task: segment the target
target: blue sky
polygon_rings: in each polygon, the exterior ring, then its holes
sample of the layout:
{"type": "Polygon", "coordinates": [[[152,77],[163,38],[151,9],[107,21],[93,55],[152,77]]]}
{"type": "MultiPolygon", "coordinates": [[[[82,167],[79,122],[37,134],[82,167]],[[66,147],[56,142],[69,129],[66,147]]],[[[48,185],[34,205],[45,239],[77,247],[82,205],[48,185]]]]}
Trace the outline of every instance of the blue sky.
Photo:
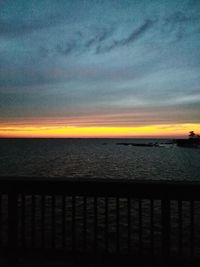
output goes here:
{"type": "Polygon", "coordinates": [[[200,123],[200,1],[185,0],[157,1],[100,0],[82,1],[71,0],[67,1],[0,0],[0,121],[24,120],[45,118],[66,119],[65,124],[70,120],[78,121],[79,125],[94,126],[129,126],[163,124],[200,123]]]}

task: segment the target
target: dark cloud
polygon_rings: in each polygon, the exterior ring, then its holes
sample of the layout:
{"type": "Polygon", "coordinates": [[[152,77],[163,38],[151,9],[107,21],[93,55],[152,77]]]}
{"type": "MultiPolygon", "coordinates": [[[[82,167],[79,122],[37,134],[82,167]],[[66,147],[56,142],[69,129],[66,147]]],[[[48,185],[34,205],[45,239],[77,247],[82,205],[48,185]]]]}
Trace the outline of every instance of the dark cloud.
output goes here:
{"type": "Polygon", "coordinates": [[[82,38],[83,37],[83,33],[80,31],[76,31],[75,33],[78,37],[82,38]]]}
{"type": "Polygon", "coordinates": [[[80,53],[84,52],[93,47],[93,46],[96,47],[101,44],[105,41],[111,37],[115,29],[114,27],[110,27],[106,28],[105,27],[103,28],[99,28],[94,34],[90,34],[93,36],[91,38],[85,41],[85,37],[83,33],[81,32],[75,32],[74,35],[73,39],[66,42],[58,43],[55,48],[56,52],[61,55],[67,56],[77,51],[80,53]]]}
{"type": "Polygon", "coordinates": [[[56,49],[56,52],[62,55],[66,55],[64,56],[68,55],[76,49],[77,45],[77,41],[76,40],[72,40],[64,44],[58,44],[55,49],[56,49]]]}
{"type": "Polygon", "coordinates": [[[200,3],[199,0],[188,0],[188,7],[190,8],[191,7],[195,7],[193,8],[199,7],[200,3]]]}
{"type": "Polygon", "coordinates": [[[96,50],[97,55],[98,54],[101,53],[108,52],[117,47],[125,46],[133,42],[139,38],[147,31],[151,28],[155,21],[148,19],[141,25],[133,31],[130,35],[123,39],[119,40],[114,40],[111,45],[105,46],[103,46],[99,45],[96,50]]]}
{"type": "Polygon", "coordinates": [[[89,40],[85,43],[85,48],[89,48],[94,45],[98,45],[102,43],[104,41],[111,37],[115,29],[116,28],[113,27],[109,28],[102,28],[98,30],[97,31],[96,35],[89,40]]]}
{"type": "Polygon", "coordinates": [[[165,21],[167,23],[186,23],[194,20],[195,18],[185,14],[179,11],[180,12],[176,12],[166,18],[165,21]]]}
{"type": "Polygon", "coordinates": [[[63,21],[63,19],[62,17],[52,16],[45,16],[47,17],[36,19],[25,20],[17,19],[2,19],[0,16],[0,36],[2,36],[15,37],[19,35],[23,35],[28,33],[32,33],[34,31],[40,30],[45,28],[49,28],[50,27],[55,26],[59,23],[63,21]]]}
{"type": "Polygon", "coordinates": [[[24,23],[20,21],[13,21],[15,20],[10,21],[6,21],[0,18],[0,35],[7,36],[15,36],[20,34],[24,34],[28,32],[31,32],[36,29],[41,28],[39,27],[42,26],[37,23],[24,23]]]}
{"type": "Polygon", "coordinates": [[[197,15],[193,15],[184,13],[180,11],[177,11],[163,18],[162,32],[163,31],[166,35],[166,33],[175,35],[177,40],[181,40],[185,35],[186,37],[188,33],[187,32],[189,24],[193,29],[193,32],[197,32],[199,28],[198,26],[197,28],[193,25],[198,25],[200,21],[200,17],[197,15]]]}
{"type": "Polygon", "coordinates": [[[135,30],[125,39],[120,41],[120,42],[122,45],[126,45],[133,42],[134,41],[142,35],[153,25],[154,21],[150,20],[146,20],[142,25],[135,30]]]}

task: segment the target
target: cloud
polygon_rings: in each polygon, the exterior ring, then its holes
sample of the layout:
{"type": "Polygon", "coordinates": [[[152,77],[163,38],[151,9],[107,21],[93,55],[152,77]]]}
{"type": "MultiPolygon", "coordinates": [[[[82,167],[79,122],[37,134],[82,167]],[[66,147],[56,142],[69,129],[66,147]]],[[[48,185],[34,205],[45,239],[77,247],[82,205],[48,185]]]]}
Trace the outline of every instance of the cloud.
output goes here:
{"type": "Polygon", "coordinates": [[[83,34],[79,35],[78,38],[71,40],[64,44],[63,43],[57,44],[56,49],[56,50],[59,54],[67,56],[75,51],[78,51],[82,53],[94,47],[95,49],[95,53],[98,54],[108,52],[118,47],[122,47],[130,44],[142,36],[145,32],[149,30],[155,22],[155,21],[148,19],[146,19],[140,26],[135,29],[126,37],[122,39],[116,40],[111,39],[111,38],[117,27],[112,25],[108,27],[104,27],[100,28],[93,34],[91,33],[92,38],[91,36],[89,39],[85,40],[83,39],[85,38],[83,34]]]}
{"type": "Polygon", "coordinates": [[[125,38],[118,40],[114,40],[111,45],[105,46],[98,46],[96,52],[97,54],[111,51],[111,50],[116,48],[118,47],[125,46],[133,42],[142,36],[147,31],[151,28],[155,21],[148,19],[144,21],[138,28],[134,29],[132,33],[125,38]]]}
{"type": "Polygon", "coordinates": [[[199,31],[199,27],[200,19],[198,14],[194,15],[195,14],[187,14],[180,11],[177,11],[163,18],[162,23],[162,33],[163,31],[165,35],[167,34],[171,34],[175,36],[176,38],[176,40],[180,40],[184,37],[185,37],[189,34],[193,33],[197,33],[199,31]]]}
{"type": "Polygon", "coordinates": [[[53,18],[45,17],[47,18],[33,19],[35,20],[25,21],[17,19],[5,20],[1,18],[0,19],[0,36],[2,36],[15,37],[19,35],[23,35],[28,33],[32,33],[34,31],[39,30],[50,27],[55,26],[60,22],[60,19],[58,18],[53,18]]]}
{"type": "Polygon", "coordinates": [[[94,45],[98,45],[102,43],[104,41],[111,37],[115,29],[115,27],[111,27],[107,28],[102,28],[98,29],[95,35],[95,36],[88,40],[85,44],[85,48],[89,48],[94,45]]]}
{"type": "MultiPolygon", "coordinates": [[[[116,118],[108,118],[106,123],[112,125],[153,122],[158,120],[165,121],[199,121],[200,108],[199,101],[199,45],[200,39],[196,32],[199,27],[198,9],[186,9],[182,2],[177,8],[177,3],[167,1],[166,6],[159,2],[144,4],[139,8],[135,3],[129,7],[123,0],[115,10],[113,2],[109,8],[101,0],[100,5],[93,8],[80,8],[80,1],[63,1],[63,5],[49,0],[48,8],[42,0],[32,7],[34,1],[30,1],[31,6],[28,10],[25,5],[15,4],[9,4],[6,12],[0,12],[0,59],[0,99],[1,117],[24,116],[58,116],[89,114],[104,115],[96,123],[103,126],[105,113],[112,111],[116,118]],[[64,2],[70,3],[66,8],[64,2]],[[132,114],[127,116],[126,111],[132,114]],[[117,115],[121,112],[122,116],[117,115]]],[[[88,125],[96,124],[95,119],[91,120],[88,125]]]]}
{"type": "Polygon", "coordinates": [[[68,55],[76,49],[77,45],[77,41],[76,40],[72,40],[64,44],[57,44],[56,49],[55,47],[57,53],[59,54],[67,56],[68,55]]]}
{"type": "Polygon", "coordinates": [[[133,42],[134,41],[142,35],[153,25],[154,21],[147,19],[149,20],[147,20],[139,27],[131,33],[128,37],[123,40],[122,40],[119,42],[123,45],[126,45],[133,42]]]}
{"type": "Polygon", "coordinates": [[[165,18],[165,22],[168,23],[176,24],[177,23],[187,23],[193,21],[195,21],[199,19],[198,17],[191,16],[187,14],[187,15],[182,12],[178,11],[165,18]]]}
{"type": "Polygon", "coordinates": [[[73,38],[68,40],[67,42],[63,42],[63,41],[57,44],[55,48],[56,52],[61,55],[67,56],[74,53],[74,52],[83,53],[94,47],[95,48],[99,45],[103,43],[111,37],[115,29],[115,27],[111,26],[107,27],[101,27],[97,29],[95,29],[95,32],[90,32],[90,37],[88,38],[81,32],[74,32],[73,34],[73,38]]]}

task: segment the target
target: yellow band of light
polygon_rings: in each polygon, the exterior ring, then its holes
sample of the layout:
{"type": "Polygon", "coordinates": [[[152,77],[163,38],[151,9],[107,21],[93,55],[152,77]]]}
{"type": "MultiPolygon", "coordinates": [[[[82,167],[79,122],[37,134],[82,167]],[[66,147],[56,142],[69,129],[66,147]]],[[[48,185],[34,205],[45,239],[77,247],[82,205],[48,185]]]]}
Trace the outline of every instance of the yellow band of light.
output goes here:
{"type": "Polygon", "coordinates": [[[93,137],[91,138],[100,137],[154,137],[170,137],[181,136],[186,137],[189,131],[193,130],[198,133],[200,129],[200,124],[190,124],[186,123],[188,124],[160,125],[145,126],[129,127],[83,127],[69,126],[71,127],[59,126],[47,125],[43,126],[39,125],[25,126],[8,125],[0,126],[0,137],[51,137],[55,138],[58,137],[62,138],[66,137],[71,138],[80,138],[93,137]]]}

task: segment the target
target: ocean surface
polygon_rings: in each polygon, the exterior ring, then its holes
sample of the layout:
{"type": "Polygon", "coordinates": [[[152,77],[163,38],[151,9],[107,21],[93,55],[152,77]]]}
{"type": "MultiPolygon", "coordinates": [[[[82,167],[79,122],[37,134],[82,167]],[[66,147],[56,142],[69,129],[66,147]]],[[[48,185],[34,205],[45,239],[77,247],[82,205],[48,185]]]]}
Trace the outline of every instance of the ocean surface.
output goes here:
{"type": "Polygon", "coordinates": [[[110,179],[114,178],[135,179],[172,180],[200,180],[200,149],[173,147],[145,147],[121,146],[116,143],[123,142],[145,143],[154,142],[164,142],[167,140],[155,139],[76,139],[0,139],[0,176],[22,176],[31,177],[35,176],[60,177],[71,177],[106,178],[110,179]]]}

